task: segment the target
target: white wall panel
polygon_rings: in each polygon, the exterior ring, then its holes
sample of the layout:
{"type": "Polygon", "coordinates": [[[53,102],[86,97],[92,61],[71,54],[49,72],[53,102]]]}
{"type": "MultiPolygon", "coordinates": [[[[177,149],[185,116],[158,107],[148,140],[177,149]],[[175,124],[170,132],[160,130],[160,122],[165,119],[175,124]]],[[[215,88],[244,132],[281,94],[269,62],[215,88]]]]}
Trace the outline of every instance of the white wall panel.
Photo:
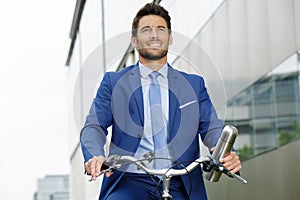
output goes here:
{"type": "Polygon", "coordinates": [[[247,21],[247,10],[246,5],[244,1],[229,1],[228,4],[228,18],[229,22],[228,26],[229,34],[229,47],[226,51],[230,52],[230,66],[224,69],[222,75],[224,77],[224,81],[226,88],[227,99],[232,97],[232,96],[236,95],[236,91],[240,90],[241,85],[247,85],[250,81],[249,74],[244,72],[249,69],[249,43],[247,21]]]}
{"type": "Polygon", "coordinates": [[[295,32],[297,44],[297,48],[299,51],[300,47],[300,0],[294,0],[294,16],[295,28],[295,32]]]}
{"type": "MultiPolygon", "coordinates": [[[[101,19],[102,21],[101,12],[101,1],[99,0],[89,0],[87,1],[86,1],[80,25],[81,39],[82,58],[83,60],[84,61],[94,49],[102,43],[102,38],[101,19]]],[[[78,41],[79,37],[77,40],[78,41]]]]}
{"type": "Polygon", "coordinates": [[[268,7],[269,15],[270,39],[271,61],[272,67],[277,65],[296,51],[296,46],[295,23],[293,3],[293,0],[269,0],[268,7]]]}
{"type": "Polygon", "coordinates": [[[175,0],[163,0],[160,4],[168,10],[171,17],[172,27],[173,31],[177,32],[186,36],[186,37],[193,38],[199,30],[200,27],[202,27],[213,12],[224,0],[191,0],[185,1],[175,0]]]}
{"type": "Polygon", "coordinates": [[[246,21],[248,36],[249,62],[248,68],[245,68],[245,71],[248,76],[250,83],[256,80],[261,77],[271,69],[270,62],[271,55],[270,54],[270,32],[268,22],[269,24],[268,15],[268,6],[267,1],[255,0],[245,0],[247,11],[246,9],[247,15],[247,23],[246,21]]]}
{"type": "MultiPolygon", "coordinates": [[[[232,1],[228,9],[229,21],[229,39],[230,45],[229,47],[231,63],[230,69],[230,73],[223,78],[227,77],[230,79],[247,79],[247,75],[245,74],[243,70],[237,70],[242,68],[249,69],[249,57],[248,46],[249,42],[248,38],[247,15],[247,10],[246,5],[244,1],[232,1]]],[[[225,72],[228,70],[224,70],[225,72]]]]}

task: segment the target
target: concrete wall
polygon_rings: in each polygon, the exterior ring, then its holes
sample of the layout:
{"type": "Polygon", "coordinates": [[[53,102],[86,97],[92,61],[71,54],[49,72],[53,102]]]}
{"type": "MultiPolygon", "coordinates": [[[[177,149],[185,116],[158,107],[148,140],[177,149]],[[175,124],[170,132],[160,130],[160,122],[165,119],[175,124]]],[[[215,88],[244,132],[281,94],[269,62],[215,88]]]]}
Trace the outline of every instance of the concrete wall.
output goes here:
{"type": "Polygon", "coordinates": [[[245,185],[236,180],[227,177],[222,175],[221,180],[216,183],[206,182],[208,195],[210,200],[263,200],[298,200],[300,196],[300,185],[299,187],[300,179],[300,140],[298,140],[254,158],[246,161],[242,163],[243,168],[242,171],[242,176],[247,179],[248,183],[245,185]]]}

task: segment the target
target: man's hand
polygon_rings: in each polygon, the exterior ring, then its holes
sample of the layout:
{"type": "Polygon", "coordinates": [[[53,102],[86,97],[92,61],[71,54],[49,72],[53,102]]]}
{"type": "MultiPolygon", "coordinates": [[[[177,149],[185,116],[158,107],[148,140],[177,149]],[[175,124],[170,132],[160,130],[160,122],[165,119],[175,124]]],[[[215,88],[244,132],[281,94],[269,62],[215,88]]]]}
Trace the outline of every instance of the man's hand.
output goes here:
{"type": "Polygon", "coordinates": [[[230,154],[221,159],[220,160],[221,164],[222,162],[224,166],[229,170],[230,170],[230,172],[234,174],[242,169],[241,163],[237,154],[235,153],[237,152],[231,151],[230,154]]]}
{"type": "MultiPolygon", "coordinates": [[[[101,168],[101,167],[103,163],[106,159],[105,157],[101,156],[94,156],[94,157],[87,161],[84,165],[86,171],[88,175],[91,175],[91,180],[95,181],[101,174],[100,172],[101,168]]],[[[108,177],[112,174],[111,172],[107,172],[106,175],[108,177]]]]}
{"type": "MultiPolygon", "coordinates": [[[[241,163],[237,154],[235,153],[237,152],[231,151],[228,155],[219,160],[224,166],[225,167],[229,170],[230,170],[230,172],[234,174],[242,169],[241,163]]],[[[213,152],[215,149],[215,147],[214,147],[209,151],[213,152]]]]}

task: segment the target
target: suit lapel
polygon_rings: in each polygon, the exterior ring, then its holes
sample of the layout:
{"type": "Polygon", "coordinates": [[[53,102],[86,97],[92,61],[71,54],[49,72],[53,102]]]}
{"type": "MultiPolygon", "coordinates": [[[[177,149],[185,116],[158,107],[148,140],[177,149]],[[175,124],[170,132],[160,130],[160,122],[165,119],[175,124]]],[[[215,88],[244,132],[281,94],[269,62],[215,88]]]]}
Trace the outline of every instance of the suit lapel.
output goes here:
{"type": "MultiPolygon", "coordinates": [[[[174,125],[174,123],[176,120],[174,119],[178,111],[179,104],[178,103],[179,87],[177,79],[177,73],[170,65],[168,68],[168,77],[169,95],[169,124],[168,131],[171,135],[172,134],[174,125]]],[[[174,136],[170,135],[169,135],[170,139],[174,136]]]]}
{"type": "Polygon", "coordinates": [[[134,65],[136,66],[134,67],[130,70],[129,85],[133,94],[137,107],[139,114],[142,126],[144,123],[144,110],[143,97],[141,83],[140,71],[139,70],[138,65],[134,65]]]}

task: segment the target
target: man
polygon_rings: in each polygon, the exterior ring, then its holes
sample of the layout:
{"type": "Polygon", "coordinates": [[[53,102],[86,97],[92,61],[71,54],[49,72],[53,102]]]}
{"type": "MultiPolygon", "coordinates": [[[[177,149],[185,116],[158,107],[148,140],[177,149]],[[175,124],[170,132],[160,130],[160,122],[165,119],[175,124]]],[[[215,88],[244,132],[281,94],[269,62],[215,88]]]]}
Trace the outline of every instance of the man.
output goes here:
{"type": "MultiPolygon", "coordinates": [[[[192,161],[199,157],[200,153],[199,144],[199,134],[205,145],[211,149],[215,146],[223,128],[223,124],[218,118],[205,88],[203,78],[199,76],[184,73],[173,69],[167,62],[168,47],[173,43],[169,13],[162,7],[156,4],[148,3],[138,12],[133,21],[131,43],[137,50],[139,54],[139,62],[118,72],[109,72],[105,74],[92,105],[84,127],[81,134],[81,145],[85,161],[85,168],[94,181],[100,174],[100,169],[106,158],[104,150],[108,127],[112,126],[112,134],[109,149],[109,155],[130,155],[140,159],[145,153],[154,152],[155,157],[166,157],[170,160],[156,159],[148,165],[155,168],[168,168],[178,161],[186,165],[185,161],[192,161]]],[[[99,199],[117,200],[122,199],[160,199],[160,193],[161,185],[157,187],[160,177],[151,177],[130,164],[127,168],[106,174],[103,181],[99,199]]],[[[201,170],[200,166],[187,175],[180,177],[173,177],[170,186],[170,192],[174,199],[207,199],[201,170]]],[[[242,169],[239,159],[234,151],[227,156],[220,160],[233,174],[242,169]]]]}

